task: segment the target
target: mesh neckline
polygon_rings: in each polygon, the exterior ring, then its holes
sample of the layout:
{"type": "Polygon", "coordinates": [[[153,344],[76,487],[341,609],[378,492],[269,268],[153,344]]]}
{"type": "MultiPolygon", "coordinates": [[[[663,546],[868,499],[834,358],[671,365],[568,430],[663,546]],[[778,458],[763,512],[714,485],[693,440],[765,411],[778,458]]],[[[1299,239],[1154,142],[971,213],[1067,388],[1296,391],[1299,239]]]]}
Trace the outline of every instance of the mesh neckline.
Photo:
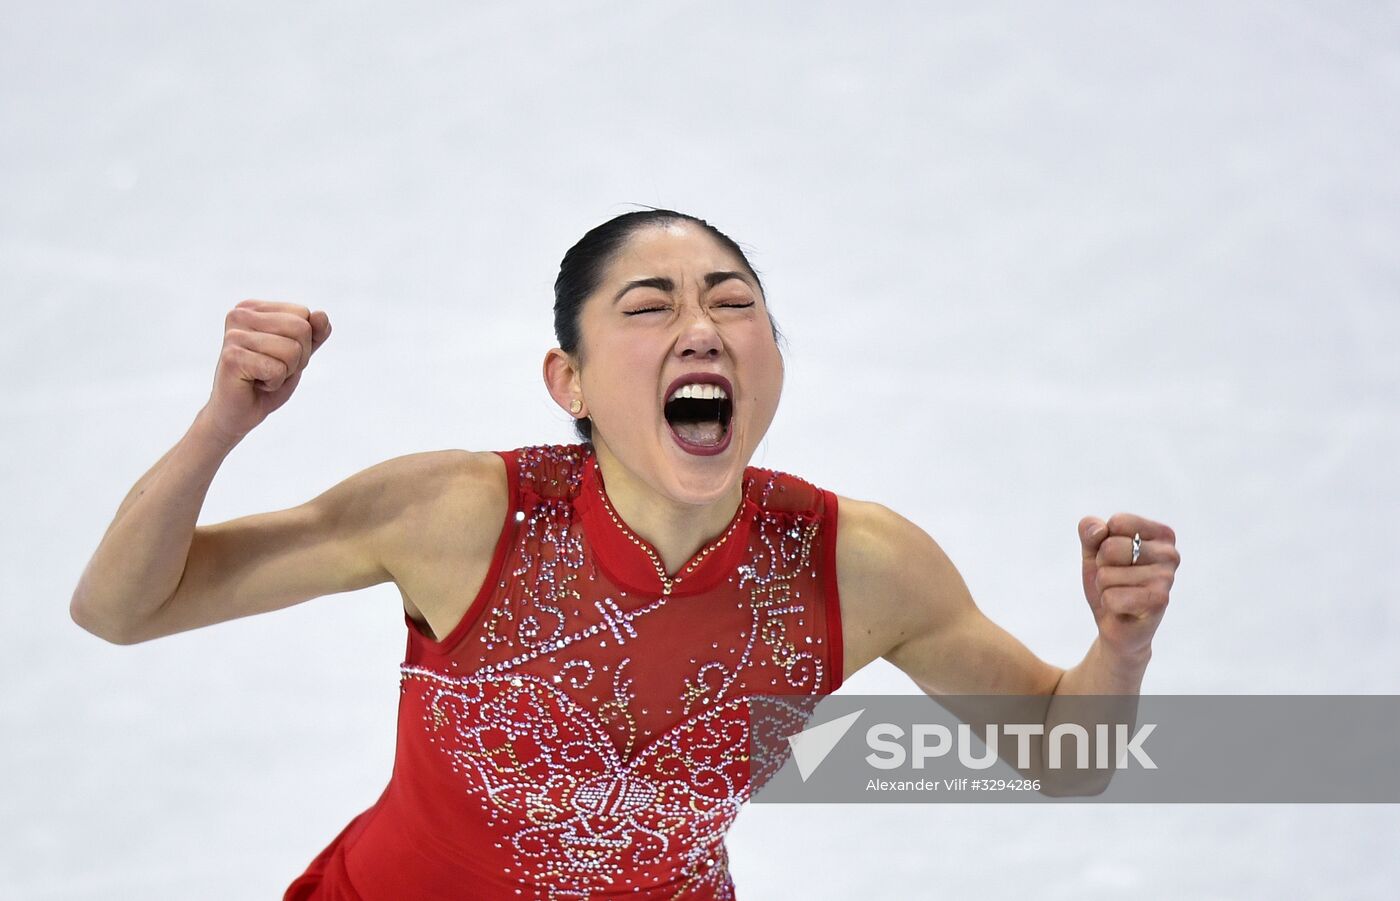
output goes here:
{"type": "MultiPolygon", "coordinates": [[[[649,594],[667,595],[666,586],[651,555],[656,551],[646,540],[635,534],[615,512],[607,498],[595,454],[590,450],[582,460],[582,477],[576,502],[588,540],[600,565],[617,581],[631,589],[649,594]]],[[[724,529],[710,540],[682,565],[669,593],[671,597],[691,595],[711,587],[733,570],[748,543],[750,531],[758,508],[752,497],[755,480],[748,466],[743,479],[744,493],[740,506],[724,529]]]]}

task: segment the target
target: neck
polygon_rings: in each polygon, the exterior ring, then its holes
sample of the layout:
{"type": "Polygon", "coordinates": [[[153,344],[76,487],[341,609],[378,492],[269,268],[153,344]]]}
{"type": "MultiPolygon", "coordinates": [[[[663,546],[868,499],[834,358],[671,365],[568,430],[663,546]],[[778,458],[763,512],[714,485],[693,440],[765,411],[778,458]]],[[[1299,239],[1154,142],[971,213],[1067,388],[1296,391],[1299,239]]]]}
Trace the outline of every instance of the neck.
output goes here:
{"type": "Polygon", "coordinates": [[[595,437],[594,446],[607,498],[613,509],[631,531],[649,544],[659,556],[668,576],[675,577],[693,556],[727,529],[743,501],[742,478],[720,500],[704,505],[680,503],[658,492],[631,472],[595,437]]]}

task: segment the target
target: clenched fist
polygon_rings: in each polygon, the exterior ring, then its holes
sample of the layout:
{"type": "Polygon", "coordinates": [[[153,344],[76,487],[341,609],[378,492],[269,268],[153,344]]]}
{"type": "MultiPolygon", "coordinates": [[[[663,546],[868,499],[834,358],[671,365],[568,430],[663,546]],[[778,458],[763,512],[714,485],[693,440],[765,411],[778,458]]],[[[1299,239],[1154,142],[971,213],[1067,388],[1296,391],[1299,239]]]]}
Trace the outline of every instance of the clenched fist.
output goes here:
{"type": "Polygon", "coordinates": [[[310,312],[306,307],[295,304],[260,300],[243,300],[226,315],[224,339],[210,399],[204,412],[212,426],[229,441],[238,441],[288,400],[313,354],[325,341],[332,330],[325,311],[310,312]]]}
{"type": "Polygon", "coordinates": [[[1181,560],[1174,531],[1167,525],[1127,513],[1117,513],[1105,522],[1089,516],[1080,520],[1079,532],[1081,540],[1083,588],[1106,647],[1125,659],[1139,659],[1150,652],[1151,641],[1168,605],[1170,591],[1181,560]],[[1139,553],[1134,560],[1133,547],[1135,535],[1139,537],[1139,553]]]}

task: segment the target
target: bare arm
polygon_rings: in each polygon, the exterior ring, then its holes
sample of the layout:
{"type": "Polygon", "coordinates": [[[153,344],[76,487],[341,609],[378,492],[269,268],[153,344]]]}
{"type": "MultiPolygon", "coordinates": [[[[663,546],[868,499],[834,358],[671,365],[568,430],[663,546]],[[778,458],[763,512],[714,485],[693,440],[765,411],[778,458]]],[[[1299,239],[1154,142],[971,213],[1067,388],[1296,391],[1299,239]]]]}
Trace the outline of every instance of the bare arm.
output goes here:
{"type": "MultiPolygon", "coordinates": [[[[443,518],[464,515],[455,505],[465,501],[465,518],[476,524],[478,508],[495,500],[498,465],[494,454],[449,450],[406,455],[384,461],[353,475],[300,506],[242,517],[195,528],[174,589],[162,602],[139,614],[121,613],[108,635],[84,625],[112,642],[131,644],[291,606],[317,597],[364,588],[410,573],[443,518]]],[[[129,522],[113,534],[117,539],[139,544],[139,527],[129,522]]],[[[113,595],[109,609],[129,611],[136,605],[113,595]]],[[[128,585],[142,585],[140,572],[130,568],[124,574],[128,585]]]]}
{"type": "Polygon", "coordinates": [[[1012,694],[1049,694],[1063,671],[1039,659],[1014,636],[987,618],[976,605],[960,573],[935,540],[915,524],[881,504],[841,497],[839,501],[838,568],[842,586],[843,607],[862,608],[862,618],[879,626],[865,657],[885,657],[931,695],[1012,694]]]}
{"type": "Polygon", "coordinates": [[[184,436],[131,488],[79,581],[70,604],[70,613],[76,623],[111,642],[127,643],[149,637],[143,628],[178,592],[197,541],[196,520],[214,476],[225,457],[244,436],[289,399],[311,357],[331,333],[327,315],[295,304],[251,300],[238,303],[225,318],[225,333],[210,398],[184,436]]]}
{"type": "MultiPolygon", "coordinates": [[[[125,498],[74,591],[69,610],[75,623],[112,643],[131,644],[296,604],[320,596],[354,590],[393,579],[400,583],[447,560],[457,563],[490,555],[497,531],[473,528],[481,522],[500,523],[507,497],[497,454],[451,450],[405,455],[371,466],[299,506],[197,527],[196,521],[218,466],[243,436],[288,399],[308,359],[330,332],[326,316],[292,304],[245,300],[230,313],[213,395],[183,438],[140,479],[125,498]]],[[[431,604],[424,615],[449,616],[431,604]]]]}
{"type": "MultiPolygon", "coordinates": [[[[841,530],[852,542],[844,558],[838,548],[838,566],[849,566],[851,584],[888,616],[892,624],[877,651],[981,736],[989,722],[1041,723],[1046,732],[1086,711],[1109,722],[1131,722],[1136,710],[1136,695],[1178,557],[1164,539],[1147,553],[1154,564],[1123,567],[1124,538],[1104,543],[1102,534],[1088,532],[1083,520],[1085,590],[1101,632],[1083,662],[1068,671],[1047,663],[979,610],[958,570],[934,540],[913,523],[881,505],[843,500],[841,530]],[[1122,697],[1079,706],[1053,703],[1057,698],[1086,694],[1122,697]],[[976,695],[1017,696],[1015,720],[1005,718],[1010,706],[993,700],[978,702],[976,695]],[[1106,597],[1109,586],[1119,586],[1123,593],[1106,597]]],[[[1045,793],[1097,793],[1108,783],[1101,773],[1083,777],[1046,773],[1044,739],[1031,737],[1029,765],[1019,766],[1019,742],[999,742],[998,754],[1005,762],[1033,778],[1056,775],[1055,784],[1046,783],[1045,793]]],[[[1171,535],[1169,528],[1121,513],[1113,518],[1115,535],[1136,528],[1153,537],[1171,535]]]]}
{"type": "Polygon", "coordinates": [[[200,510],[216,471],[236,443],[216,433],[202,410],[184,436],[137,481],[118,509],[103,538],[81,576],[70,603],[70,614],[75,622],[88,631],[114,643],[123,644],[133,641],[134,625],[149,618],[175,593],[185,569],[200,510]]]}

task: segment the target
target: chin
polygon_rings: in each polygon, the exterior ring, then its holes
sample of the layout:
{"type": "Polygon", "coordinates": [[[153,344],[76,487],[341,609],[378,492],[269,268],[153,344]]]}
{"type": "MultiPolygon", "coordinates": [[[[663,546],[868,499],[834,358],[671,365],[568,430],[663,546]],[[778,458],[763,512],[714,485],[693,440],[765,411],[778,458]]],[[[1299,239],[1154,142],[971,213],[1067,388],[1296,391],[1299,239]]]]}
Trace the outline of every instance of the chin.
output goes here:
{"type": "Polygon", "coordinates": [[[663,455],[671,465],[667,467],[676,500],[698,506],[707,505],[723,499],[742,478],[747,462],[746,445],[741,436],[731,428],[718,453],[691,453],[679,444],[666,423],[662,422],[663,455]]]}

